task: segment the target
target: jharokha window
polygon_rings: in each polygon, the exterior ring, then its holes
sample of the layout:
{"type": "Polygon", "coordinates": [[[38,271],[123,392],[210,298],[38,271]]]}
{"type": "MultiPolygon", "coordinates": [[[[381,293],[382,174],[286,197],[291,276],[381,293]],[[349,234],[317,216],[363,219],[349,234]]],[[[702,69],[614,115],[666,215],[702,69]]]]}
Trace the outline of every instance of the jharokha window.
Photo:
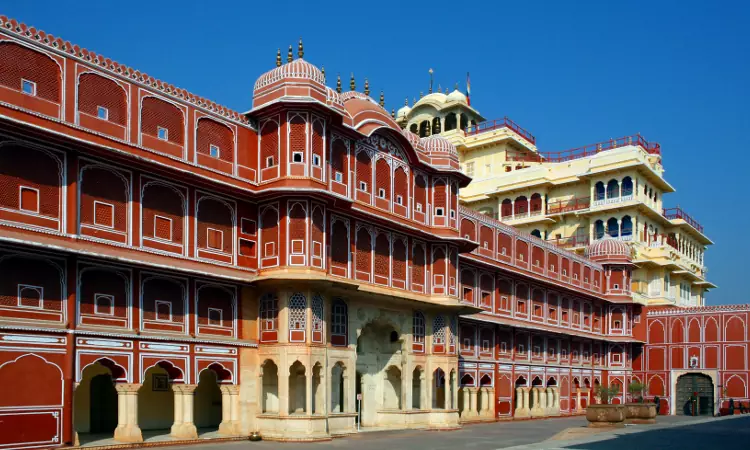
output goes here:
{"type": "Polygon", "coordinates": [[[348,319],[348,312],[346,303],[340,299],[335,299],[332,306],[331,317],[331,340],[333,345],[342,346],[347,345],[348,319]]]}
{"type": "Polygon", "coordinates": [[[272,294],[265,294],[260,301],[260,311],[259,311],[261,335],[261,340],[276,340],[276,333],[278,329],[278,300],[276,296],[272,294]]]}
{"type": "Polygon", "coordinates": [[[424,351],[425,333],[425,319],[423,314],[419,311],[415,311],[413,317],[413,335],[414,351],[424,351]]]}

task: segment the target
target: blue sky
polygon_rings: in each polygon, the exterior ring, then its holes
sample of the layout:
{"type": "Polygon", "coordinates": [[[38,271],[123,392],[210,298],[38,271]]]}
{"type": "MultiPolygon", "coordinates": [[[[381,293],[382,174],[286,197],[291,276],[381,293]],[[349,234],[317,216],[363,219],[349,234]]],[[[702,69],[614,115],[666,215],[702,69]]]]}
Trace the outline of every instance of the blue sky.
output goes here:
{"type": "Polygon", "coordinates": [[[345,86],[352,71],[361,90],[364,77],[368,77],[375,98],[383,89],[388,110],[428,90],[428,68],[435,69],[435,83],[450,88],[458,81],[463,90],[467,71],[471,71],[472,103],[489,119],[507,115],[534,134],[541,151],[556,151],[641,132],[647,139],[661,143],[667,179],[678,191],[665,197],[666,206],[679,205],[703,224],[716,244],[707,251],[708,278],[721,287],[707,295],[707,304],[750,303],[742,292],[741,258],[750,253],[750,240],[744,235],[750,213],[740,186],[750,164],[750,57],[750,2],[647,1],[609,2],[605,1],[529,2],[355,2],[164,1],[143,3],[144,10],[136,14],[135,6],[121,2],[4,0],[0,12],[195,93],[241,111],[250,109],[253,81],[274,66],[276,50],[304,38],[307,60],[325,67],[330,85],[335,85],[335,75],[340,72],[345,86]]]}

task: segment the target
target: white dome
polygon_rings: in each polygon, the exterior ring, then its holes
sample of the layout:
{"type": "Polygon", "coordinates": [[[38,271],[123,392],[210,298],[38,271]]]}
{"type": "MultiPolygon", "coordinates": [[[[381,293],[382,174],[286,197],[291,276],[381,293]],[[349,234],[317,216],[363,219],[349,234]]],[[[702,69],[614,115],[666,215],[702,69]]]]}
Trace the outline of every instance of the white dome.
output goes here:
{"type": "Polygon", "coordinates": [[[397,119],[406,118],[406,117],[409,113],[411,111],[411,107],[407,105],[404,106],[397,110],[396,117],[397,119]]]}
{"type": "Polygon", "coordinates": [[[456,89],[446,96],[446,101],[449,102],[456,101],[465,104],[467,104],[467,98],[463,93],[456,89]]]}
{"type": "Polygon", "coordinates": [[[447,97],[445,94],[438,92],[432,93],[420,98],[414,106],[416,107],[422,104],[429,103],[441,103],[439,104],[445,103],[447,97]]]}

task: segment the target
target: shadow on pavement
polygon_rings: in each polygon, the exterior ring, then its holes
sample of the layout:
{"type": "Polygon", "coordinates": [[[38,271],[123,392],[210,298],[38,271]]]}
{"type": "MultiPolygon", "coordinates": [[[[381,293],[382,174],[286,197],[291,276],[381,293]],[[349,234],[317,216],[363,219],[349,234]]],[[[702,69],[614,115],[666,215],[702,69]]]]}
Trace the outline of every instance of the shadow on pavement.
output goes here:
{"type": "Polygon", "coordinates": [[[617,450],[621,449],[634,450],[644,450],[677,449],[681,450],[702,449],[700,450],[731,448],[731,449],[750,448],[750,416],[725,420],[719,420],[696,424],[688,424],[665,429],[658,429],[614,436],[613,438],[601,441],[581,444],[572,444],[563,448],[582,450],[617,450]]]}

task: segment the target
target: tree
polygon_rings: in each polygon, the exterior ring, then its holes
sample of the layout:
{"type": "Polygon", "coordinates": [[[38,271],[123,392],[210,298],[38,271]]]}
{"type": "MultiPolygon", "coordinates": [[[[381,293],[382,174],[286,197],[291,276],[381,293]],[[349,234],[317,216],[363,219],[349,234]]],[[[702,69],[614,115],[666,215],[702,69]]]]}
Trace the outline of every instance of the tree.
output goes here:
{"type": "Polygon", "coordinates": [[[644,393],[648,391],[648,384],[635,381],[629,384],[628,389],[633,399],[638,398],[638,403],[643,403],[643,399],[644,393]]]}
{"type": "Polygon", "coordinates": [[[620,390],[618,385],[613,384],[608,387],[603,385],[596,388],[596,394],[601,400],[602,404],[609,404],[611,398],[616,396],[619,394],[620,390]]]}

